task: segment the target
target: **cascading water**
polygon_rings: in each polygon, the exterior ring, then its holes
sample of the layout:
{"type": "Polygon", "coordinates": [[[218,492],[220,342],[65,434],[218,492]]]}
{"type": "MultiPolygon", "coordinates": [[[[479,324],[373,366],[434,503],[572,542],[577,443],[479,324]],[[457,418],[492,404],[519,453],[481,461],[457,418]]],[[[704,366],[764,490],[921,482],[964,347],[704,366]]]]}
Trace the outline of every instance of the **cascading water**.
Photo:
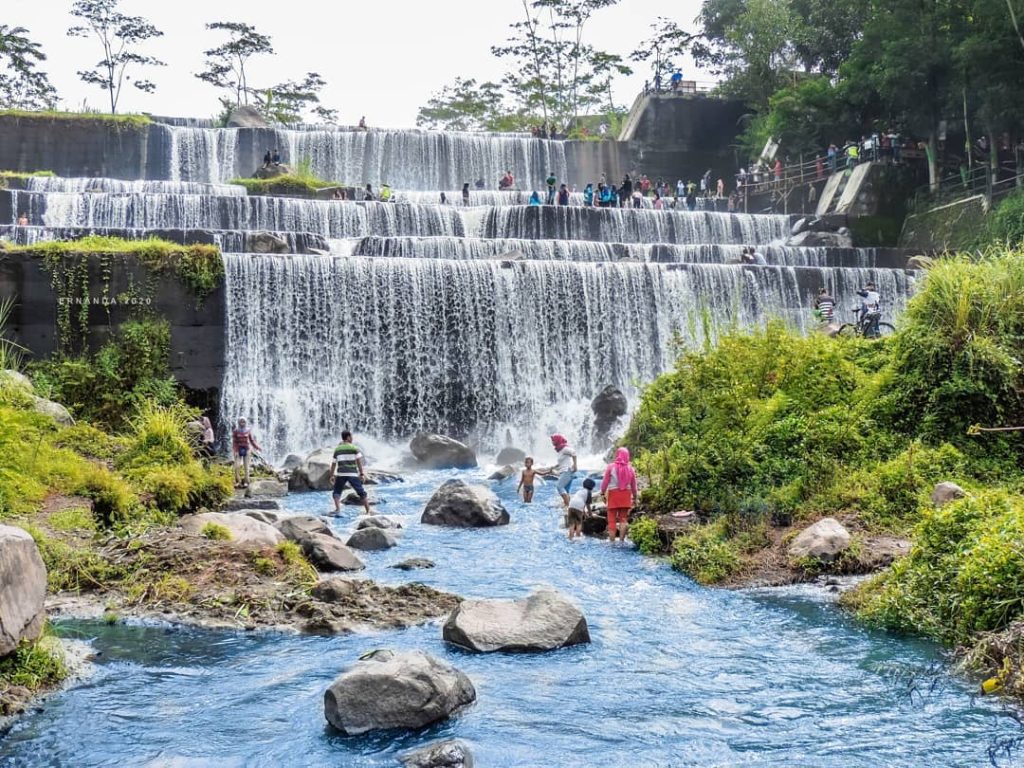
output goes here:
{"type": "Polygon", "coordinates": [[[106,178],[29,177],[26,186],[27,191],[46,193],[83,193],[197,195],[228,196],[246,196],[246,188],[240,185],[219,184],[185,181],[146,180],[126,180],[106,178]]]}
{"type": "MultiPolygon", "coordinates": [[[[172,181],[185,181],[211,183],[223,183],[236,176],[238,131],[234,129],[225,129],[206,127],[158,125],[152,129],[160,132],[166,147],[166,167],[162,177],[172,181]]],[[[252,171],[247,169],[243,174],[247,175],[252,171]]]]}
{"type": "Polygon", "coordinates": [[[433,259],[363,259],[225,254],[228,292],[228,355],[222,407],[227,419],[245,415],[261,427],[266,454],[280,460],[287,452],[328,444],[346,426],[381,437],[402,438],[421,428],[475,434],[486,444],[502,439],[507,428],[519,433],[539,427],[538,420],[552,403],[584,403],[606,383],[634,393],[637,382],[650,380],[669,365],[680,343],[695,344],[727,327],[751,327],[775,315],[802,329],[809,320],[806,309],[810,292],[822,285],[847,296],[872,279],[894,308],[902,306],[910,287],[905,273],[888,270],[740,267],[690,264],[676,268],[637,264],[522,262],[506,267],[495,261],[449,261],[433,259]]]}
{"type": "Polygon", "coordinates": [[[322,178],[359,186],[370,183],[376,187],[385,182],[398,189],[419,190],[461,189],[463,184],[483,179],[487,186],[495,185],[499,177],[509,170],[526,184],[540,185],[550,172],[560,179],[566,179],[567,170],[564,143],[511,134],[498,135],[464,132],[413,130],[277,130],[276,140],[285,161],[294,164],[308,161],[313,172],[322,178]]]}

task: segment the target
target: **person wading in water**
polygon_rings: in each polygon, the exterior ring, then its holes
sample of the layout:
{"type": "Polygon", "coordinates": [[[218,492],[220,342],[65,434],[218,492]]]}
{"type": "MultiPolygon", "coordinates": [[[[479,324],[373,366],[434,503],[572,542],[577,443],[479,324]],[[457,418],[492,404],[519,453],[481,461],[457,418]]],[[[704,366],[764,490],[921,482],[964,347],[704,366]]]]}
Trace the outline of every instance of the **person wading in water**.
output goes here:
{"type": "Polygon", "coordinates": [[[368,499],[368,495],[364,488],[365,477],[364,460],[360,449],[352,443],[353,437],[351,431],[342,431],[341,442],[334,450],[331,471],[333,478],[333,490],[332,494],[335,514],[340,512],[342,492],[347,484],[353,489],[360,500],[366,515],[373,516],[368,499]]]}
{"type": "Polygon", "coordinates": [[[605,495],[607,507],[608,540],[614,544],[617,535],[624,544],[628,531],[628,515],[638,499],[636,473],[630,462],[630,452],[625,447],[617,449],[615,461],[607,465],[601,485],[601,493],[605,495]]]}

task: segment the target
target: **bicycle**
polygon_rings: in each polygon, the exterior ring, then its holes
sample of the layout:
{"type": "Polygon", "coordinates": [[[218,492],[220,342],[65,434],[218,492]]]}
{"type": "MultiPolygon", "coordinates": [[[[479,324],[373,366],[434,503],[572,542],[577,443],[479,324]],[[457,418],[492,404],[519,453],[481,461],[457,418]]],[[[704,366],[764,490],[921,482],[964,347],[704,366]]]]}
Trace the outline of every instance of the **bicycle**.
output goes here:
{"type": "Polygon", "coordinates": [[[870,313],[864,317],[860,317],[853,323],[848,322],[841,324],[835,335],[839,336],[854,336],[871,339],[889,336],[895,333],[895,328],[891,323],[880,321],[881,313],[870,313]]]}

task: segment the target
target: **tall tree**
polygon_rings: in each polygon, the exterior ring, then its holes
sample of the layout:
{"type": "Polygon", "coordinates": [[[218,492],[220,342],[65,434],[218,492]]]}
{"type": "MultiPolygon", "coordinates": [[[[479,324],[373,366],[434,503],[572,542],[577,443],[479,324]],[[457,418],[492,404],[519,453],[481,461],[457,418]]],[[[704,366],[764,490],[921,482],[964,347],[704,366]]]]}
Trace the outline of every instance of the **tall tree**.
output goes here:
{"type": "Polygon", "coordinates": [[[245,23],[224,21],[206,24],[208,30],[223,31],[228,33],[229,38],[225,43],[204,52],[207,60],[203,71],[195,75],[199,79],[217,88],[229,91],[234,97],[234,106],[249,105],[250,90],[246,67],[251,58],[258,55],[273,55],[274,51],[270,37],[261,33],[254,27],[245,23]]]}
{"type": "Polygon", "coordinates": [[[642,42],[630,55],[631,60],[637,62],[650,62],[654,81],[664,80],[675,70],[680,68],[679,61],[684,55],[694,39],[694,35],[682,29],[675,21],[665,17],[659,17],[650,26],[652,31],[650,36],[642,42]]]}
{"type": "Polygon", "coordinates": [[[287,81],[269,88],[255,91],[256,102],[261,112],[269,120],[286,125],[302,122],[304,115],[309,113],[323,122],[336,122],[337,112],[326,107],[320,102],[320,93],[327,83],[318,73],[310,72],[300,81],[287,81]]]}
{"type": "Polygon", "coordinates": [[[500,85],[492,82],[477,83],[475,79],[457,78],[452,84],[444,86],[442,90],[431,95],[427,103],[419,109],[416,122],[419,127],[461,131],[519,129],[527,125],[508,125],[503,92],[500,85]]]}
{"type": "Polygon", "coordinates": [[[41,45],[28,37],[28,30],[22,27],[11,27],[7,25],[0,25],[0,106],[19,109],[37,109],[52,108],[56,100],[56,91],[50,82],[46,73],[37,69],[37,65],[46,60],[46,55],[42,52],[41,45]]]}
{"type": "Polygon", "coordinates": [[[119,8],[120,0],[77,0],[72,4],[71,14],[84,21],[84,25],[74,26],[68,29],[68,35],[74,37],[93,37],[99,42],[103,50],[103,57],[92,69],[79,71],[78,76],[88,84],[96,85],[108,92],[111,113],[115,115],[126,80],[137,89],[150,94],[157,88],[151,80],[141,78],[133,80],[127,76],[130,71],[142,66],[165,66],[165,63],[153,57],[140,54],[139,49],[147,41],[164,34],[143,17],[123,14],[119,8]]]}

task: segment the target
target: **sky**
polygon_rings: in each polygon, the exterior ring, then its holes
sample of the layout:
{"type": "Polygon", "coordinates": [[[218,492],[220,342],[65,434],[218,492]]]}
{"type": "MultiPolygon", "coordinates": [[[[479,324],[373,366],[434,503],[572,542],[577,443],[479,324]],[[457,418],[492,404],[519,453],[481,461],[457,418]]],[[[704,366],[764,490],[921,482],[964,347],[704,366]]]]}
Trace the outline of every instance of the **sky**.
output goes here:
{"type": "MultiPolygon", "coordinates": [[[[371,126],[413,127],[418,108],[456,76],[498,80],[509,62],[491,56],[490,47],[505,40],[509,24],[523,16],[522,0],[291,0],[287,3],[251,0],[121,0],[124,13],[145,16],[166,34],[151,42],[144,52],[169,64],[143,72],[159,86],[153,95],[126,88],[118,111],[143,112],[168,116],[213,117],[219,110],[216,90],[193,77],[203,66],[203,51],[220,44],[222,36],[203,27],[209,21],[244,21],[271,36],[277,55],[253,62],[249,81],[266,85],[300,77],[310,71],[319,72],[328,82],[321,100],[338,111],[340,124],[355,124],[363,114],[371,126]]],[[[75,72],[103,58],[96,40],[66,37],[66,29],[77,21],[68,13],[72,0],[3,0],[2,23],[25,27],[49,57],[43,66],[60,93],[63,108],[104,107],[105,92],[81,82],[75,72]]],[[[670,16],[692,32],[702,0],[620,0],[619,4],[596,13],[586,31],[593,45],[625,56],[650,34],[649,26],[660,15],[670,16]]],[[[641,62],[632,76],[618,81],[615,100],[629,107],[650,73],[641,62]]],[[[711,80],[686,60],[683,70],[686,79],[711,80]]]]}

